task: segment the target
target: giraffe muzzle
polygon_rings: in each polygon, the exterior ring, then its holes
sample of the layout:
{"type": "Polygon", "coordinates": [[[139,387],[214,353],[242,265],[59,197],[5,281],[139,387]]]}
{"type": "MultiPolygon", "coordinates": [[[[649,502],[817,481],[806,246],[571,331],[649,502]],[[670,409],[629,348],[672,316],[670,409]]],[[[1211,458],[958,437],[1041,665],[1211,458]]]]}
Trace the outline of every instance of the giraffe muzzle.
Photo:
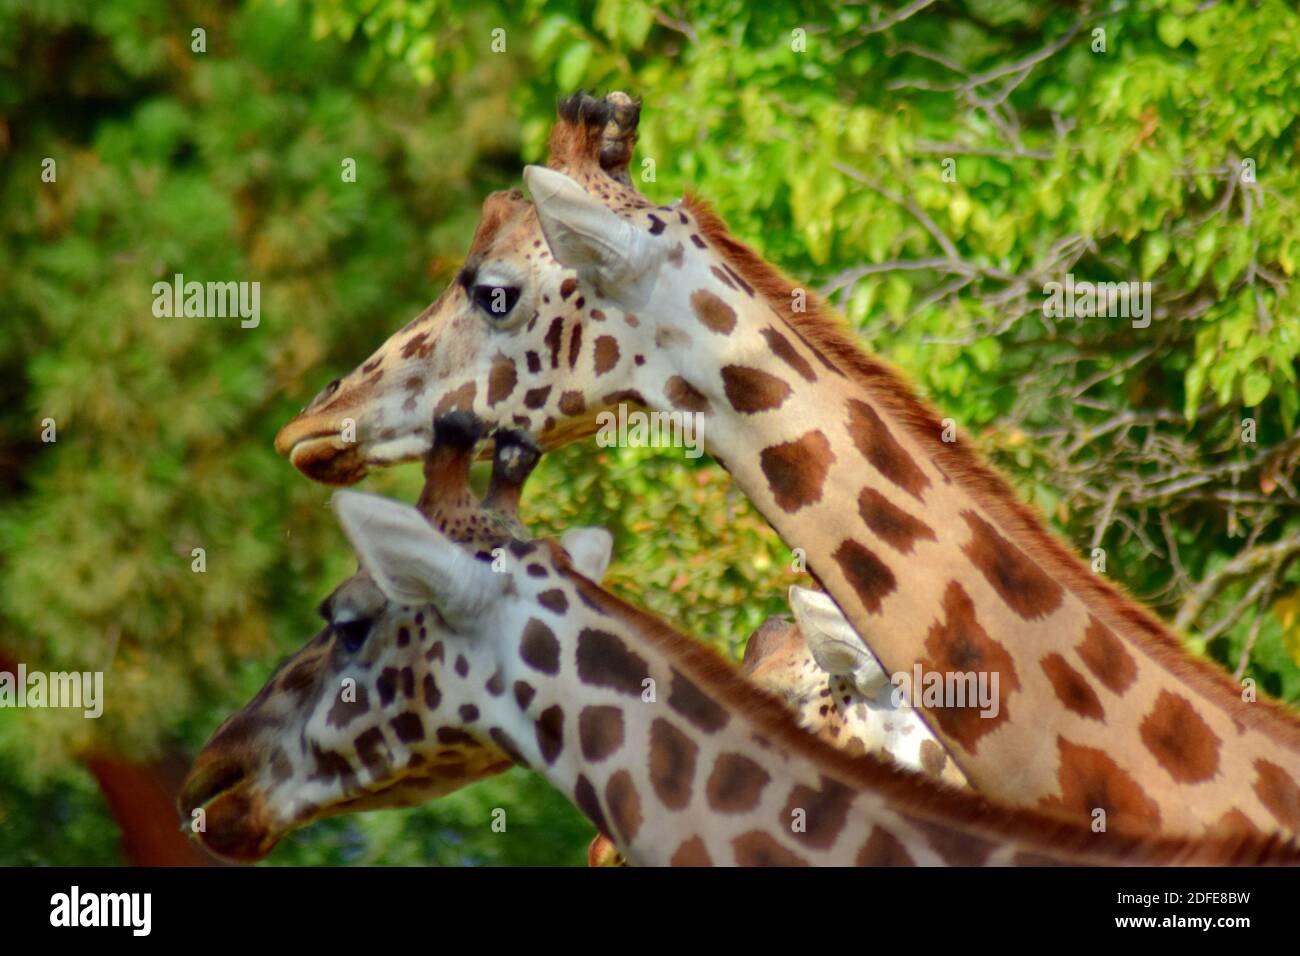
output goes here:
{"type": "Polygon", "coordinates": [[[252,862],[262,859],[274,848],[280,838],[267,823],[264,801],[252,790],[245,768],[237,763],[217,761],[204,762],[200,759],[183,783],[178,800],[180,815],[194,837],[207,849],[220,857],[239,862],[252,862]]]}
{"type": "Polygon", "coordinates": [[[336,433],[306,437],[293,442],[285,449],[277,438],[277,451],[289,458],[292,465],[301,473],[312,480],[326,484],[344,486],[354,484],[367,474],[369,469],[364,456],[357,443],[342,442],[336,433]]]}

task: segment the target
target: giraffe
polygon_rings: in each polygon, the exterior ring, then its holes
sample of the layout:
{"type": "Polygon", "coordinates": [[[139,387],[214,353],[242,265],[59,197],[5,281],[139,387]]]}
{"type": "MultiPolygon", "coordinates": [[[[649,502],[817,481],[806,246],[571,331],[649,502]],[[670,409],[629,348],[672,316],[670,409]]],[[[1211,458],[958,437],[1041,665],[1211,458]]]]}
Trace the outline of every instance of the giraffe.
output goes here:
{"type": "Polygon", "coordinates": [[[701,416],[704,445],[788,544],[804,549],[812,573],[890,674],[982,677],[999,688],[992,714],[954,699],[921,705],[922,714],[974,786],[997,801],[1140,832],[1300,831],[1300,721],[1273,701],[1249,701],[1217,666],[1189,654],[1158,619],[1103,576],[1092,573],[962,435],[948,442],[939,418],[887,364],[865,353],[820,305],[729,232],[707,203],[691,196],[671,205],[653,205],[632,186],[628,170],[640,108],[621,93],[598,100],[582,94],[561,102],[547,167],[528,167],[523,175],[534,201],[513,190],[489,196],[463,268],[444,294],[345,378],[332,383],[277,435],[277,447],[304,475],[330,483],[351,484],[373,468],[417,456],[428,446],[427,413],[462,408],[533,435],[545,451],[593,435],[604,412],[622,405],[701,416]],[[357,441],[341,440],[346,421],[355,421],[357,441]]]}
{"type": "Polygon", "coordinates": [[[1117,832],[1100,833],[1030,810],[1009,810],[870,757],[854,758],[801,730],[782,703],[751,685],[714,652],[595,585],[609,563],[613,538],[602,529],[572,529],[559,540],[507,541],[511,561],[500,571],[440,533],[417,508],[377,496],[341,490],[333,507],[363,569],[336,589],[322,606],[327,628],[284,665],[249,705],[222,725],[197,758],[180,794],[181,815],[204,821],[197,838],[216,854],[247,862],[264,856],[291,829],[328,815],[431,799],[513,764],[533,767],[562,792],[636,865],[785,865],[1300,864],[1300,845],[1274,836],[1151,839],[1117,832]]]}
{"type": "Polygon", "coordinates": [[[740,670],[749,680],[784,702],[794,713],[798,726],[852,755],[867,753],[958,787],[969,786],[965,777],[914,709],[895,696],[895,686],[828,595],[792,585],[789,594],[794,623],[774,616],[748,638],[740,670]]]}
{"type": "MultiPolygon", "coordinates": [[[[773,617],[747,641],[743,670],[759,686],[782,699],[793,710],[801,727],[852,754],[868,753],[964,787],[965,779],[911,707],[895,705],[889,679],[827,596],[795,586],[789,591],[796,624],[773,617]]],[[[526,433],[503,429],[495,434],[492,476],[481,507],[476,506],[468,478],[474,451],[486,432],[486,424],[468,412],[454,411],[433,421],[434,444],[424,461],[425,482],[417,506],[433,526],[457,543],[477,545],[476,556],[487,559],[506,536],[522,539],[527,535],[517,512],[524,486],[541,454],[526,433]]],[[[609,866],[621,863],[610,839],[601,833],[589,847],[589,866],[609,866]]]]}
{"type": "MultiPolygon", "coordinates": [[[[789,593],[795,622],[774,615],[747,639],[740,672],[751,682],[783,702],[792,711],[799,727],[851,755],[872,754],[876,759],[929,775],[957,787],[967,787],[967,780],[913,709],[895,704],[890,680],[828,596],[793,585],[789,593]]],[[[602,833],[593,840],[588,853],[588,866],[616,866],[622,863],[611,840],[602,833]]]]}

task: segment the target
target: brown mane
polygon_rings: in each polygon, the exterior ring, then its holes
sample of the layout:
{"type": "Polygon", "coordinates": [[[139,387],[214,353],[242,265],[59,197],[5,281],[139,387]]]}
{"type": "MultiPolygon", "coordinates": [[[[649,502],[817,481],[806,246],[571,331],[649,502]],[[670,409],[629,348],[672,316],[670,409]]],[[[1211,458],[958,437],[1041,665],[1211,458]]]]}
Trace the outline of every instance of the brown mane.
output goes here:
{"type": "MultiPolygon", "coordinates": [[[[685,636],[661,620],[619,599],[575,571],[557,542],[546,540],[556,565],[575,586],[582,600],[598,613],[617,620],[661,652],[725,709],[753,722],[765,734],[856,789],[882,793],[916,817],[946,820],[956,818],[1020,841],[1028,836],[1064,853],[1093,854],[1124,860],[1136,850],[1144,854],[1134,862],[1185,862],[1190,854],[1205,854],[1214,862],[1233,865],[1300,863],[1300,845],[1280,834],[1144,838],[1124,833],[1095,834],[1085,826],[1062,821],[1035,811],[999,807],[975,793],[954,788],[867,756],[854,757],[803,731],[780,700],[745,680],[735,668],[710,647],[685,636]]],[[[1200,855],[1193,862],[1207,862],[1200,855]]]]}
{"type": "Polygon", "coordinates": [[[1300,720],[1282,704],[1261,697],[1255,706],[1243,707],[1239,687],[1218,666],[1189,654],[1164,624],[1117,585],[1090,571],[1068,546],[1051,533],[1035,508],[1021,501],[1006,479],[983,461],[968,438],[949,443],[940,440],[944,428],[937,413],[921,400],[899,372],[863,351],[850,332],[814,293],[807,293],[807,311],[795,313],[791,307],[794,284],[747,245],[733,237],[707,201],[688,193],[683,203],[698,220],[701,234],[755,290],[762,294],[793,331],[826,361],[858,385],[926,451],[934,463],[977,502],[1028,556],[1061,583],[1132,646],[1142,650],[1163,667],[1198,690],[1241,723],[1281,740],[1293,749],[1300,749],[1300,720]]]}

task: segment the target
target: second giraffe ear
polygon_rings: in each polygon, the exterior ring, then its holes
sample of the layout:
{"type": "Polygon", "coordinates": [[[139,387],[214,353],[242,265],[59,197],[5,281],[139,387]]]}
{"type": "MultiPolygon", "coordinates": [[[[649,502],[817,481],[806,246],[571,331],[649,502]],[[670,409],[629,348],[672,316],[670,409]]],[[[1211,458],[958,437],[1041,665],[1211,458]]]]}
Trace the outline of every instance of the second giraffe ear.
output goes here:
{"type": "Polygon", "coordinates": [[[524,179],[533,198],[543,233],[556,261],[569,268],[591,271],[600,282],[615,287],[635,282],[655,261],[656,246],[647,232],[622,219],[567,175],[545,167],[530,165],[524,170],[524,179]]]}
{"type": "Polygon", "coordinates": [[[598,585],[604,577],[612,556],[612,535],[606,529],[597,527],[583,527],[569,530],[561,536],[560,543],[569,554],[575,570],[598,585]]]}
{"type": "Polygon", "coordinates": [[[851,678],[860,691],[869,695],[890,682],[884,670],[829,595],[792,585],[789,593],[790,603],[796,620],[816,663],[829,674],[851,678]]]}

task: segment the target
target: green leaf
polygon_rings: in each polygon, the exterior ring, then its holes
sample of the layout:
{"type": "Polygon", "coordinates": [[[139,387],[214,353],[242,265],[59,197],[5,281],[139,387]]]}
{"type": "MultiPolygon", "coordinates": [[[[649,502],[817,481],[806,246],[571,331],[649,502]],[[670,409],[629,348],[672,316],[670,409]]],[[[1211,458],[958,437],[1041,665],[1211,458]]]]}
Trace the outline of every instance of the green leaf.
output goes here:
{"type": "Polygon", "coordinates": [[[569,91],[580,87],[593,54],[593,48],[585,41],[579,41],[567,49],[557,62],[555,72],[556,84],[559,89],[569,91]]]}
{"type": "Polygon", "coordinates": [[[1242,388],[1242,396],[1244,404],[1249,407],[1256,407],[1266,399],[1271,389],[1271,378],[1264,372],[1251,372],[1246,375],[1242,388]]]}
{"type": "Polygon", "coordinates": [[[1171,248],[1171,242],[1167,234],[1163,232],[1156,232],[1148,235],[1143,246],[1140,268],[1142,277],[1148,279],[1165,263],[1171,248]]]}
{"type": "Polygon", "coordinates": [[[1165,13],[1159,17],[1156,28],[1157,34],[1161,40],[1169,47],[1177,47],[1182,43],[1185,37],[1185,21],[1181,16],[1171,13],[1165,13]]]}

